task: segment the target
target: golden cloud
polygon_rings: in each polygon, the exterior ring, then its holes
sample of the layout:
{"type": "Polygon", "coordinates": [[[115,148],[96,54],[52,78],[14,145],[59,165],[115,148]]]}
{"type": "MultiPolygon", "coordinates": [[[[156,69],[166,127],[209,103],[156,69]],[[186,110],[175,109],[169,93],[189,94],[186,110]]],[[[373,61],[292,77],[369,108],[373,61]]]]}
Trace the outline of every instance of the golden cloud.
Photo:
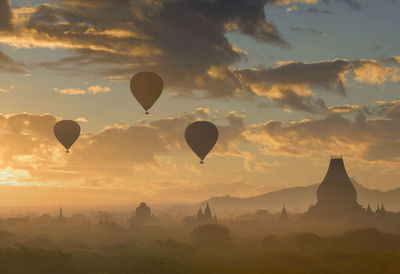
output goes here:
{"type": "Polygon", "coordinates": [[[68,88],[64,89],[54,88],[53,90],[61,94],[72,95],[83,95],[88,94],[95,95],[101,93],[108,93],[112,90],[107,86],[103,87],[99,85],[94,85],[96,86],[91,86],[86,89],[86,90],[79,88],[68,88]]]}
{"type": "Polygon", "coordinates": [[[355,80],[363,83],[367,83],[373,85],[381,85],[387,82],[400,82],[400,70],[396,67],[385,67],[378,62],[374,60],[368,60],[362,59],[356,63],[353,72],[355,75],[355,80]]]}

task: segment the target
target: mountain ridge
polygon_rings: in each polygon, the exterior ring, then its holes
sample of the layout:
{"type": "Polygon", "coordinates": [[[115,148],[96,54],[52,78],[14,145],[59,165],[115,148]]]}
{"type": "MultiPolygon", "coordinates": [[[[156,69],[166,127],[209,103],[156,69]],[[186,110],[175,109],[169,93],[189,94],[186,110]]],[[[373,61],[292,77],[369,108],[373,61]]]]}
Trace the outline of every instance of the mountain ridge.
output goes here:
{"type": "MultiPolygon", "coordinates": [[[[258,195],[244,198],[229,196],[230,195],[212,197],[200,203],[200,207],[209,203],[216,213],[225,215],[228,214],[233,215],[254,212],[259,209],[265,209],[271,212],[279,212],[285,204],[288,211],[294,213],[299,213],[307,211],[310,205],[316,204],[317,198],[316,192],[319,184],[312,184],[312,185],[287,188],[282,189],[258,195]]],[[[375,189],[371,189],[363,186],[354,180],[352,180],[357,192],[357,200],[363,207],[367,207],[369,203],[374,211],[377,205],[383,203],[387,210],[396,211],[400,211],[400,188],[396,188],[388,191],[383,191],[375,189]]]]}

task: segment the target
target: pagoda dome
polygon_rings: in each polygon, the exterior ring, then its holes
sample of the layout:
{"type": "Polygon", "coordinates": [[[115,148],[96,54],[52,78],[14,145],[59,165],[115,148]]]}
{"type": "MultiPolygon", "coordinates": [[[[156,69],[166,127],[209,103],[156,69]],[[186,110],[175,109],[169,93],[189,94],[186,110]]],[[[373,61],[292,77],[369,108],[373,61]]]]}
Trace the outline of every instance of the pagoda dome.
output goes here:
{"type": "Polygon", "coordinates": [[[326,175],[324,179],[320,185],[317,192],[317,198],[319,202],[326,202],[330,203],[334,202],[339,203],[351,203],[356,202],[357,198],[357,194],[356,190],[349,177],[347,173],[344,164],[343,159],[340,155],[340,157],[331,157],[329,168],[326,175]]]}

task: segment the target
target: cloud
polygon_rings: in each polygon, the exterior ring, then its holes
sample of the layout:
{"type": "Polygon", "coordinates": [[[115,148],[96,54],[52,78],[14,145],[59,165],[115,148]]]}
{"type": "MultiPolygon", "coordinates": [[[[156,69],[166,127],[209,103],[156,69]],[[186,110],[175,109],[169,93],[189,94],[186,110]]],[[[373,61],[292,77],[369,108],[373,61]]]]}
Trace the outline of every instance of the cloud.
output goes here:
{"type": "Polygon", "coordinates": [[[287,112],[291,113],[291,109],[303,112],[311,113],[320,114],[326,113],[328,110],[325,103],[322,99],[314,97],[313,93],[302,85],[276,85],[266,90],[262,89],[264,88],[259,89],[253,86],[253,90],[254,89],[260,94],[264,93],[271,103],[269,104],[259,105],[262,106],[273,106],[283,108],[287,112]]]}
{"type": "MultiPolygon", "coordinates": [[[[238,96],[264,96],[270,100],[270,106],[281,107],[311,113],[324,113],[328,111],[325,102],[315,93],[322,89],[341,95],[346,95],[346,78],[356,75],[355,80],[369,84],[380,84],[397,78],[388,75],[395,69],[380,65],[379,73],[384,74],[385,78],[378,76],[376,81],[369,80],[368,68],[373,66],[370,60],[363,64],[363,60],[353,62],[343,59],[327,60],[313,63],[301,62],[280,62],[277,66],[257,69],[235,69],[230,66],[246,57],[246,50],[239,49],[226,38],[228,32],[240,32],[258,41],[285,47],[287,43],[274,25],[268,21],[265,9],[270,4],[284,5],[293,4],[312,4],[319,1],[276,1],[260,0],[250,1],[228,0],[200,1],[178,0],[156,1],[82,1],[60,0],[36,5],[30,8],[15,9],[15,31],[11,34],[0,36],[0,41],[17,46],[63,47],[74,54],[52,63],[47,62],[35,65],[62,72],[75,74],[95,73],[110,81],[127,81],[134,72],[141,70],[157,71],[164,79],[167,86],[176,96],[202,98],[222,98],[238,96]]],[[[77,88],[59,89],[55,91],[65,94],[89,94],[106,93],[110,91],[109,87],[94,86],[87,89],[77,88]]],[[[293,28],[293,30],[319,35],[324,34],[313,29],[293,28]]]]}
{"type": "Polygon", "coordinates": [[[345,94],[345,75],[350,72],[351,66],[347,60],[341,59],[336,59],[312,63],[290,62],[283,62],[274,67],[258,69],[241,69],[235,71],[242,82],[250,84],[257,84],[262,83],[267,89],[275,85],[304,85],[312,87],[322,88],[336,92],[343,95],[345,94]]]}
{"type": "Polygon", "coordinates": [[[393,56],[389,57],[382,57],[380,60],[381,62],[386,63],[395,64],[397,64],[395,65],[400,64],[400,56],[393,56]]]}
{"type": "Polygon", "coordinates": [[[298,157],[305,157],[331,154],[343,154],[356,160],[394,163],[400,159],[400,104],[397,102],[391,102],[372,107],[368,110],[351,111],[352,115],[346,117],[340,113],[333,113],[321,119],[311,120],[306,120],[295,122],[286,123],[282,121],[270,121],[266,123],[255,125],[249,128],[244,134],[248,140],[257,144],[261,144],[260,148],[267,154],[274,155],[286,155],[298,157]]]}
{"type": "Polygon", "coordinates": [[[9,91],[10,90],[0,88],[0,93],[8,93],[9,91]]]}
{"type": "Polygon", "coordinates": [[[324,9],[325,10],[314,8],[315,7],[310,7],[304,11],[304,13],[317,14],[332,14],[332,12],[328,10],[324,9]]]}
{"type": "Polygon", "coordinates": [[[12,17],[13,17],[11,8],[9,0],[0,0],[0,32],[3,31],[11,31],[12,29],[12,17]]]}
{"type": "Polygon", "coordinates": [[[96,86],[92,86],[87,89],[87,92],[91,94],[96,95],[98,93],[108,93],[112,90],[110,88],[106,86],[107,87],[103,87],[99,85],[94,85],[96,86]]]}
{"type": "Polygon", "coordinates": [[[125,82],[129,80],[127,77],[123,76],[109,76],[105,77],[105,80],[112,82],[125,82]]]}
{"type": "Polygon", "coordinates": [[[82,95],[86,94],[86,91],[80,88],[72,88],[62,89],[54,88],[54,91],[61,93],[59,94],[76,95],[82,95]]]}
{"type": "Polygon", "coordinates": [[[86,123],[89,121],[85,118],[83,117],[79,117],[75,119],[75,121],[80,122],[86,123]]]}
{"type": "MultiPolygon", "coordinates": [[[[329,4],[333,1],[327,0],[322,0],[324,1],[316,0],[274,0],[275,4],[279,6],[298,5],[313,5],[318,3],[321,2],[328,4],[329,4]]],[[[339,3],[343,3],[354,9],[359,10],[363,7],[362,6],[358,1],[354,0],[335,0],[335,2],[339,3]]]]}
{"type": "Polygon", "coordinates": [[[400,72],[399,68],[395,67],[386,67],[382,65],[378,62],[374,60],[368,60],[362,59],[354,63],[354,67],[353,71],[355,75],[354,79],[362,83],[367,83],[373,85],[381,85],[386,82],[400,82],[400,72]]]}
{"type": "Polygon", "coordinates": [[[387,82],[398,82],[400,79],[400,70],[396,67],[387,67],[374,60],[367,60],[363,59],[351,62],[344,59],[335,59],[311,63],[299,62],[278,62],[276,66],[267,68],[247,69],[238,69],[232,70],[235,75],[240,82],[240,89],[250,94],[260,96],[266,96],[272,103],[267,106],[278,106],[282,107],[310,113],[327,113],[328,110],[323,100],[316,97],[312,89],[321,89],[343,96],[347,96],[346,86],[349,85],[348,79],[353,79],[359,82],[372,85],[382,85],[387,82]]]}
{"type": "MultiPolygon", "coordinates": [[[[91,178],[103,178],[100,180],[114,180],[122,184],[124,180],[149,172],[171,176],[175,171],[174,162],[169,159],[173,155],[179,158],[186,155],[195,157],[185,142],[183,133],[187,125],[203,116],[203,118],[209,118],[206,109],[200,109],[194,113],[184,114],[178,117],[147,121],[143,121],[138,124],[128,126],[116,125],[105,127],[101,132],[83,134],[73,146],[70,154],[66,155],[64,149],[53,135],[53,125],[61,119],[50,114],[38,115],[25,113],[8,115],[0,115],[0,141],[8,145],[0,148],[0,169],[10,168],[14,170],[20,170],[29,175],[24,177],[24,183],[31,182],[45,184],[83,183],[91,178]]],[[[238,149],[234,143],[242,138],[241,134],[245,127],[243,121],[245,117],[232,112],[225,117],[226,125],[218,125],[220,136],[219,142],[213,151],[213,155],[244,158],[246,156],[238,149]]],[[[77,121],[86,122],[86,118],[76,118],[77,121]]]]}
{"type": "Polygon", "coordinates": [[[319,0],[276,0],[275,3],[276,5],[280,6],[284,6],[294,4],[303,4],[307,5],[311,4],[315,4],[319,2],[319,0]]]}
{"type": "Polygon", "coordinates": [[[23,69],[24,68],[24,64],[14,61],[13,59],[4,53],[0,50],[0,72],[11,73],[25,73],[23,69]]]}
{"type": "Polygon", "coordinates": [[[330,60],[313,63],[289,62],[279,62],[277,66],[268,68],[250,69],[238,69],[234,70],[235,75],[240,81],[242,89],[251,94],[267,97],[271,101],[273,106],[279,106],[285,108],[289,107],[295,110],[312,113],[326,113],[328,110],[323,100],[316,97],[310,88],[322,88],[340,95],[346,95],[345,86],[346,76],[351,70],[351,64],[346,60],[330,60]]]}
{"type": "Polygon", "coordinates": [[[400,101],[388,101],[390,102],[384,101],[379,101],[377,102],[376,102],[378,106],[374,109],[374,112],[379,116],[381,116],[389,118],[396,120],[399,120],[400,118],[400,101]]]}
{"type": "MultiPolygon", "coordinates": [[[[66,154],[63,147],[59,144],[52,132],[53,126],[60,118],[47,114],[42,115],[26,114],[0,115],[0,142],[8,144],[0,148],[0,169],[9,171],[3,176],[5,181],[15,181],[20,184],[67,187],[82,187],[88,189],[107,189],[114,191],[128,191],[137,195],[162,199],[164,193],[187,194],[206,189],[208,184],[212,188],[213,183],[226,181],[226,175],[220,177],[218,171],[203,168],[192,163],[197,163],[193,154],[185,143],[183,132],[190,122],[200,119],[210,120],[211,111],[200,108],[197,111],[168,118],[142,121],[133,125],[112,125],[96,133],[85,132],[73,146],[70,154],[66,154]],[[193,159],[191,164],[187,159],[193,159]]],[[[400,158],[400,102],[380,102],[372,107],[337,106],[329,108],[333,111],[323,118],[290,122],[274,121],[248,126],[245,123],[246,116],[233,111],[226,115],[217,125],[220,135],[219,142],[209,157],[216,157],[214,167],[219,171],[218,158],[222,157],[225,164],[240,160],[243,164],[244,170],[235,170],[232,165],[232,178],[241,179],[237,172],[268,173],[281,164],[273,160],[266,161],[263,155],[299,157],[317,157],[321,155],[342,153],[355,160],[385,165],[395,165],[400,158]],[[341,111],[335,112],[333,108],[341,111]]],[[[81,123],[85,120],[77,118],[81,123]]]]}
{"type": "MultiPolygon", "coordinates": [[[[36,5],[29,10],[15,11],[17,23],[13,34],[0,37],[1,42],[23,47],[38,46],[53,48],[62,47],[72,50],[75,54],[71,57],[65,58],[53,64],[51,68],[76,74],[74,67],[92,73],[102,74],[106,77],[113,76],[126,77],[139,70],[150,70],[158,72],[166,81],[171,89],[179,90],[183,94],[190,94],[199,90],[204,90],[208,97],[217,97],[232,96],[237,86],[237,81],[227,68],[244,57],[245,53],[230,43],[226,37],[226,33],[234,31],[242,33],[260,42],[268,43],[278,46],[287,46],[287,43],[274,25],[267,21],[264,9],[269,0],[242,1],[236,0],[194,1],[188,0],[146,1],[71,1],[65,0],[36,5]],[[210,70],[218,71],[224,78],[209,74],[210,70]],[[109,64],[106,69],[102,69],[96,64],[109,64]]],[[[42,64],[48,67],[52,64],[42,64]]]]}
{"type": "Polygon", "coordinates": [[[61,94],[72,95],[87,95],[85,94],[95,95],[101,93],[108,93],[112,90],[107,86],[103,87],[99,85],[95,85],[95,86],[88,87],[86,90],[79,88],[70,88],[64,89],[54,88],[54,92],[55,91],[61,94]]]}
{"type": "Polygon", "coordinates": [[[338,2],[342,2],[346,4],[352,8],[358,10],[359,10],[363,7],[362,6],[358,1],[354,0],[335,0],[338,2]]]}
{"type": "MultiPolygon", "coordinates": [[[[313,89],[325,89],[342,95],[346,94],[345,88],[346,76],[355,65],[344,59],[329,60],[311,63],[301,62],[285,62],[273,67],[261,69],[231,69],[232,64],[244,59],[247,51],[240,49],[225,38],[228,32],[239,32],[261,42],[286,47],[287,43],[274,25],[268,21],[265,11],[269,4],[286,5],[294,1],[276,1],[260,0],[250,1],[228,0],[200,1],[178,0],[156,1],[77,1],[61,0],[36,5],[30,8],[15,9],[15,28],[12,34],[0,36],[0,41],[13,45],[14,47],[23,46],[63,47],[71,51],[73,55],[54,62],[39,63],[35,65],[70,74],[93,73],[111,81],[126,81],[134,73],[140,70],[151,70],[159,73],[167,84],[166,88],[174,92],[175,96],[202,98],[223,98],[241,95],[252,96],[257,95],[271,98],[273,106],[292,107],[297,110],[315,113],[325,112],[322,99],[315,97],[313,89]],[[279,90],[280,98],[269,95],[272,89],[279,90]],[[305,91],[312,93],[306,95],[305,91]]],[[[60,89],[64,94],[91,94],[108,91],[107,87],[97,87],[90,91],[76,88],[60,89]]],[[[324,35],[314,29],[293,28],[297,31],[304,31],[315,34],[324,35]]],[[[318,1],[295,1],[296,3],[311,4],[318,1]]],[[[356,78],[365,81],[361,76],[356,78]]]]}
{"type": "Polygon", "coordinates": [[[329,108],[330,111],[334,113],[345,113],[350,112],[356,110],[360,108],[360,106],[356,105],[351,105],[347,104],[345,105],[338,105],[330,107],[329,108]]]}
{"type": "Polygon", "coordinates": [[[291,27],[291,31],[297,32],[301,32],[310,34],[315,36],[328,37],[328,35],[327,33],[321,32],[312,28],[307,28],[293,27],[292,29],[291,27]]]}

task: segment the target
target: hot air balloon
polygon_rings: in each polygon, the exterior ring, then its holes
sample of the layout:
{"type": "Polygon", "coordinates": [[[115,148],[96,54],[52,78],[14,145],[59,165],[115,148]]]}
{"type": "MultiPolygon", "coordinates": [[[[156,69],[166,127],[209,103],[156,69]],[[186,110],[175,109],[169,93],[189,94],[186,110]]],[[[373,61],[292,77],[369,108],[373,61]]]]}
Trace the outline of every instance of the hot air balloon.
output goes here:
{"type": "Polygon", "coordinates": [[[201,159],[200,163],[204,165],[204,159],[214,147],[218,139],[218,131],[217,127],[213,124],[209,122],[205,121],[197,121],[190,124],[186,129],[185,134],[185,138],[187,143],[196,155],[201,159]]]}
{"type": "Polygon", "coordinates": [[[148,110],[150,109],[160,96],[163,90],[163,81],[161,77],[157,74],[153,72],[139,72],[132,77],[130,84],[130,88],[133,95],[146,111],[146,114],[149,114],[148,110]]]}
{"type": "Polygon", "coordinates": [[[57,122],[54,127],[54,133],[56,137],[59,141],[65,148],[67,153],[69,153],[70,148],[75,142],[78,138],[81,130],[79,125],[77,122],[70,120],[64,120],[57,122]]]}

